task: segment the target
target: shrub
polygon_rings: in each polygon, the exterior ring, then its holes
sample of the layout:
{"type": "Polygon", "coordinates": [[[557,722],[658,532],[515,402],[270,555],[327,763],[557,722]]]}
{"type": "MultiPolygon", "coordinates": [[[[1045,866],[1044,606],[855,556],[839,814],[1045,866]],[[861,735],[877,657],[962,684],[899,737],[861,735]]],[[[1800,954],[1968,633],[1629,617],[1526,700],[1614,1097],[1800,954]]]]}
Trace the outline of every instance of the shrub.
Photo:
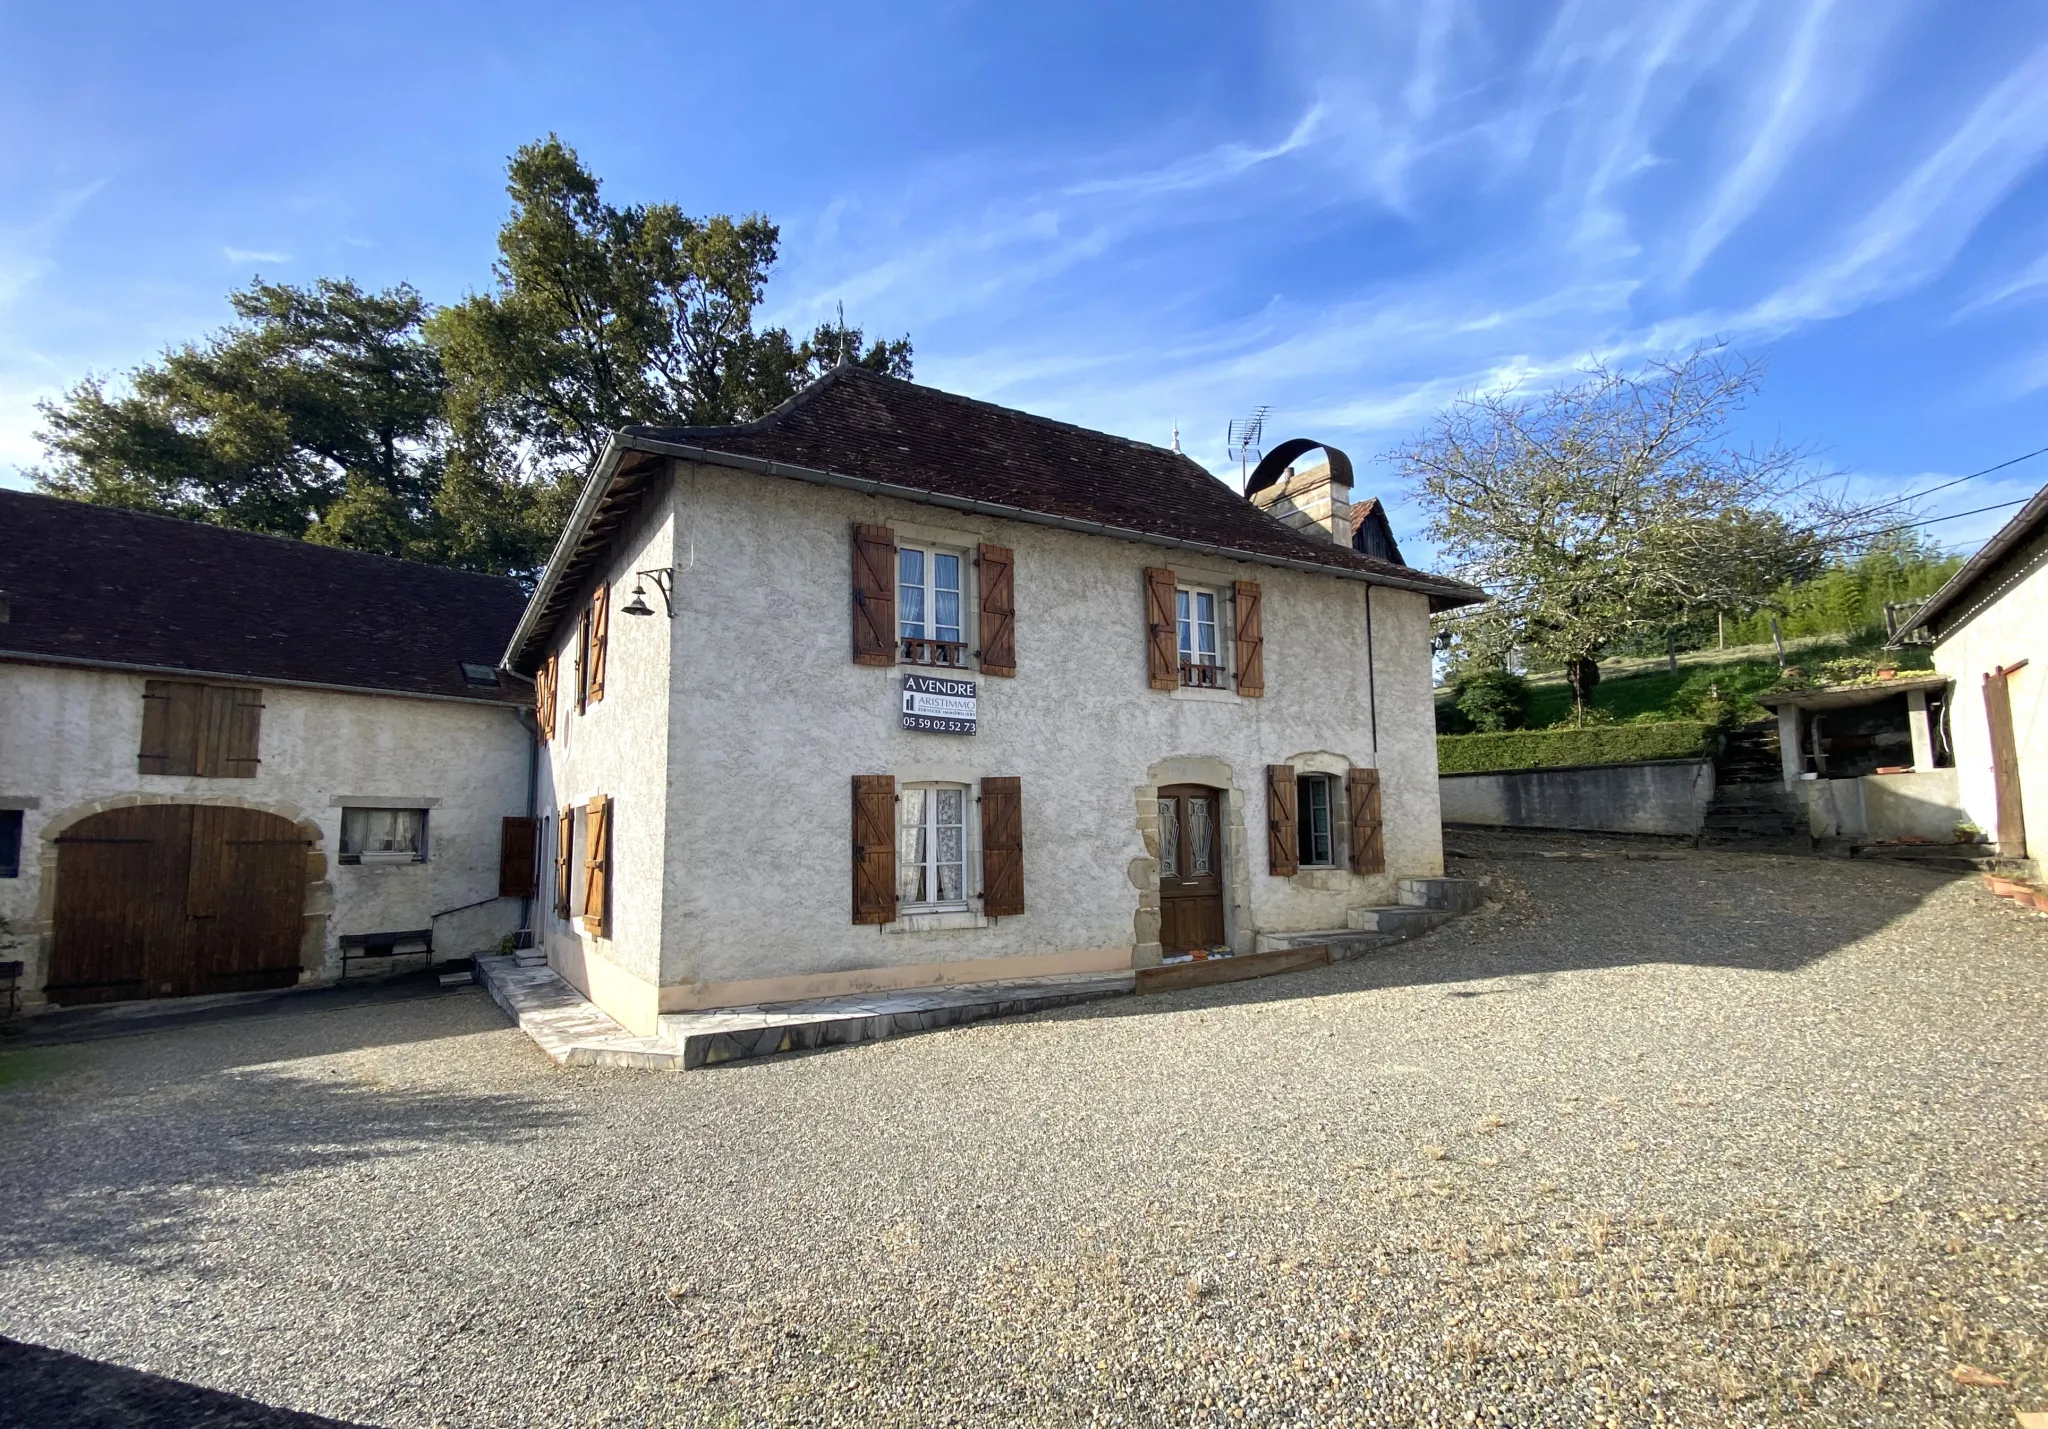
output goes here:
{"type": "Polygon", "coordinates": [[[1439,772],[1444,774],[1506,771],[1704,757],[1712,752],[1716,733],[1714,725],[1692,721],[1672,721],[1646,724],[1616,724],[1577,729],[1560,729],[1447,736],[1438,737],[1439,772]]]}
{"type": "Polygon", "coordinates": [[[1484,669],[1460,676],[1454,687],[1453,703],[1473,730],[1480,732],[1514,731],[1527,726],[1530,708],[1530,690],[1524,678],[1503,669],[1484,669]]]}

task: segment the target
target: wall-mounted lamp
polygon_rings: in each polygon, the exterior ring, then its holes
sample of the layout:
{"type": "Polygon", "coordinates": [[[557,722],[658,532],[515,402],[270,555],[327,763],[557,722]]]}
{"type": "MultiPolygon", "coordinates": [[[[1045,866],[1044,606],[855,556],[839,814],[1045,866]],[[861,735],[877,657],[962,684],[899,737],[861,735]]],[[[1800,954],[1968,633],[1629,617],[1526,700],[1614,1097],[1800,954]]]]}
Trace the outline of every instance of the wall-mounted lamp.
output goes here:
{"type": "Polygon", "coordinates": [[[646,579],[652,579],[663,598],[665,613],[673,619],[672,594],[673,567],[648,569],[636,572],[636,584],[631,594],[631,601],[621,609],[623,614],[635,616],[648,616],[655,613],[645,599],[644,583],[646,579]]]}

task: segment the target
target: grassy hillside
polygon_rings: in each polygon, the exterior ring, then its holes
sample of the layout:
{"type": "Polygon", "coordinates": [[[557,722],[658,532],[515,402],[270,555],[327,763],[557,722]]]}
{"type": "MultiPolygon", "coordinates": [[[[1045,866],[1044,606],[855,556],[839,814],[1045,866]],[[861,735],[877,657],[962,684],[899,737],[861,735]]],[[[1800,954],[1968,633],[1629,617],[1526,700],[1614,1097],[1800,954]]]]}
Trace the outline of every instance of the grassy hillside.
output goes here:
{"type": "MultiPolygon", "coordinates": [[[[1753,697],[1781,685],[1775,649],[1769,644],[1718,651],[1697,651],[1679,657],[1679,670],[1671,672],[1662,658],[1602,662],[1602,679],[1595,692],[1594,707],[1618,722],[1709,719],[1737,725],[1765,717],[1767,712],[1753,697]],[[1726,711],[1714,709],[1717,698],[1726,711]]],[[[1924,647],[1885,652],[1881,635],[1874,633],[1854,636],[1826,636],[1787,641],[1788,659],[1811,684],[1847,682],[1869,674],[1881,665],[1894,665],[1903,672],[1931,670],[1930,654],[1924,647]]],[[[1568,722],[1573,714],[1571,692],[1559,673],[1531,675],[1531,728],[1542,729],[1568,722]]],[[[1450,702],[1448,688],[1437,691],[1440,704],[1450,702]]]]}

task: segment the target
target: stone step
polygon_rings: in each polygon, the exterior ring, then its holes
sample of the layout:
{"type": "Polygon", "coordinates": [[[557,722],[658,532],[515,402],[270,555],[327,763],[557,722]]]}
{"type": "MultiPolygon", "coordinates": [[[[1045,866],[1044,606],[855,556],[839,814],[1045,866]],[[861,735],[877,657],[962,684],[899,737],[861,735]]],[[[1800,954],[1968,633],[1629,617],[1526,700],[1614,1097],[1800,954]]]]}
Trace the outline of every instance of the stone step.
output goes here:
{"type": "Polygon", "coordinates": [[[1291,948],[1327,947],[1331,961],[1342,961],[1352,959],[1399,941],[1394,935],[1345,928],[1283,935],[1260,935],[1262,951],[1291,948]]]}
{"type": "Polygon", "coordinates": [[[660,1016],[661,1038],[675,1048],[685,1069],[803,1050],[881,1040],[978,1021],[1048,1010],[1133,993],[1137,982],[1133,972],[1064,975],[854,994],[795,1002],[660,1016]]]}
{"type": "Polygon", "coordinates": [[[1477,880],[1451,877],[1428,877],[1424,878],[1403,878],[1397,881],[1397,901],[1402,906],[1452,912],[1466,912],[1478,907],[1483,900],[1483,890],[1477,880]]]}
{"type": "Polygon", "coordinates": [[[1451,920],[1455,915],[1452,911],[1401,905],[1352,909],[1347,911],[1347,927],[1358,931],[1404,938],[1413,937],[1432,930],[1451,920]]]}

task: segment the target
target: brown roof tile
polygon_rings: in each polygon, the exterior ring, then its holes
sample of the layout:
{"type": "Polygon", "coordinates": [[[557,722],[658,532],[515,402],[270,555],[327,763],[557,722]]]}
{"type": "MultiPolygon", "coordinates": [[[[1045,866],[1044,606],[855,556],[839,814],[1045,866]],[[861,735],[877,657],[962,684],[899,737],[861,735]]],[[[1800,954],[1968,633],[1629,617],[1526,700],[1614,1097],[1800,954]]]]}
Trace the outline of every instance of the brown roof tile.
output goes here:
{"type": "Polygon", "coordinates": [[[0,657],[203,673],[255,680],[493,701],[526,701],[529,692],[513,683],[471,684],[461,663],[494,667],[525,602],[517,582],[282,538],[16,491],[0,491],[0,584],[9,612],[0,627],[0,657]]]}

